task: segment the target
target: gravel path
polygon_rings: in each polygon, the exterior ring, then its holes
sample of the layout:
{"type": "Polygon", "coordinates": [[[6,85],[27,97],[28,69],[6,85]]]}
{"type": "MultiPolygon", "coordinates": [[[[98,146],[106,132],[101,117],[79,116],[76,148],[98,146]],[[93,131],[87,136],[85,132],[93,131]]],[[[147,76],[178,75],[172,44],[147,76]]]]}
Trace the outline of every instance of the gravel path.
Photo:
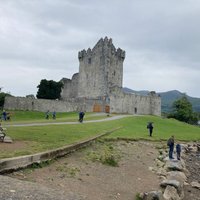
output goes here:
{"type": "MultiPolygon", "coordinates": [[[[43,123],[38,123],[22,124],[5,124],[4,127],[20,127],[24,126],[22,127],[37,126],[42,126],[55,125],[70,124],[80,124],[80,122],[47,122],[43,123]]],[[[85,121],[82,123],[90,123],[99,122],[108,121],[115,120],[127,117],[131,117],[134,115],[116,115],[118,116],[114,116],[102,119],[96,120],[91,120],[85,121]]]]}

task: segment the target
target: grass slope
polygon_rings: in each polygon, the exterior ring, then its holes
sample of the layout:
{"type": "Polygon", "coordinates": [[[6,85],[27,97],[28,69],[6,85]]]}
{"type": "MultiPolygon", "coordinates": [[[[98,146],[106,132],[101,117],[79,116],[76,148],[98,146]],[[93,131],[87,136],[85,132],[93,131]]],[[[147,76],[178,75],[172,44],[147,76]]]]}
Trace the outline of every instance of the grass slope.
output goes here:
{"type": "MultiPolygon", "coordinates": [[[[79,141],[90,138],[94,136],[99,135],[106,132],[111,131],[118,127],[121,127],[106,137],[106,139],[116,139],[120,138],[127,139],[133,139],[135,140],[140,139],[156,141],[162,140],[166,140],[172,135],[174,135],[176,140],[187,141],[200,141],[200,128],[195,126],[190,125],[171,119],[164,119],[159,117],[151,116],[132,116],[121,119],[110,121],[90,123],[76,124],[56,125],[54,124],[46,126],[17,127],[7,127],[7,134],[16,142],[20,142],[24,144],[19,148],[14,151],[12,150],[2,150],[0,147],[0,158],[10,157],[35,153],[61,147],[65,145],[76,143],[79,141]],[[148,129],[146,127],[149,121],[154,122],[154,126],[153,137],[149,137],[148,133],[148,129]]],[[[16,114],[17,120],[13,116],[13,121],[7,123],[18,123],[27,121],[32,123],[44,121],[44,114],[38,113],[27,113],[27,115],[22,112],[16,114]],[[41,120],[38,119],[38,115],[41,115],[41,120]]],[[[59,117],[55,121],[71,119],[77,121],[77,113],[69,113],[67,118],[65,113],[63,114],[61,113],[56,115],[59,117]]],[[[106,115],[102,116],[95,116],[89,113],[85,116],[85,120],[92,119],[107,117],[106,115]]],[[[4,124],[8,122],[4,122],[4,124]]]]}

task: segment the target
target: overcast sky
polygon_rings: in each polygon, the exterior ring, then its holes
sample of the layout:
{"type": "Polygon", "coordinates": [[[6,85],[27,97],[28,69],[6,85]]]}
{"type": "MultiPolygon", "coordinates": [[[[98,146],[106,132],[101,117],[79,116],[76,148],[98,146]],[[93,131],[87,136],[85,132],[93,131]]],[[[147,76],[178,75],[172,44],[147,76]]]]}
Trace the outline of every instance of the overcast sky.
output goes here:
{"type": "Polygon", "coordinates": [[[78,51],[89,48],[93,48],[100,38],[108,37],[113,39],[113,43],[116,48],[120,48],[126,51],[126,57],[124,63],[123,86],[136,90],[149,90],[159,92],[163,92],[175,89],[194,97],[200,97],[200,0],[83,0],[0,0],[0,86],[3,92],[9,92],[13,95],[18,96],[24,96],[37,93],[37,87],[42,79],[58,81],[64,77],[71,79],[72,75],[79,72],[78,51]]]}

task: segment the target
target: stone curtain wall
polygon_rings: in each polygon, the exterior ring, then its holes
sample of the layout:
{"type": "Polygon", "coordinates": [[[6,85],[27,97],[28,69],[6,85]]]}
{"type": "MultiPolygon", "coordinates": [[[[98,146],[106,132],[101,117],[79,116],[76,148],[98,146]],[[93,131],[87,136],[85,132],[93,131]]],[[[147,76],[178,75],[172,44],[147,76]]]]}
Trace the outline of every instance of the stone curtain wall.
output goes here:
{"type": "Polygon", "coordinates": [[[154,95],[151,94],[147,96],[143,96],[132,93],[124,93],[120,88],[118,89],[115,88],[115,89],[111,96],[110,97],[110,112],[113,113],[135,114],[150,115],[154,115],[161,116],[161,98],[158,96],[154,94],[154,95]]]}
{"type": "Polygon", "coordinates": [[[6,97],[4,107],[4,109],[9,110],[20,110],[39,111],[45,112],[48,110],[52,112],[52,111],[61,112],[70,112],[76,110],[77,110],[80,105],[77,103],[75,103],[67,101],[47,100],[45,99],[34,99],[22,97],[6,97]]]}
{"type": "Polygon", "coordinates": [[[65,101],[57,100],[36,99],[34,99],[23,97],[5,97],[4,109],[8,110],[12,110],[37,111],[45,112],[48,110],[51,112],[55,111],[58,112],[78,112],[82,110],[85,111],[89,112],[93,112],[93,108],[95,104],[101,105],[103,108],[105,105],[105,101],[101,99],[85,99],[87,98],[66,99],[65,101]]]}
{"type": "Polygon", "coordinates": [[[161,115],[161,101],[160,97],[151,95],[147,96],[141,96],[136,94],[126,93],[120,91],[116,92],[109,97],[109,104],[105,98],[101,99],[89,99],[85,98],[67,99],[65,101],[57,100],[35,99],[28,98],[22,97],[6,97],[4,107],[4,109],[9,110],[39,111],[44,112],[48,110],[51,112],[55,111],[58,112],[78,112],[82,110],[88,112],[93,112],[94,105],[100,105],[102,108],[101,112],[105,112],[105,106],[110,104],[110,113],[113,113],[124,114],[122,113],[131,114],[156,115],[159,116],[161,115]]]}

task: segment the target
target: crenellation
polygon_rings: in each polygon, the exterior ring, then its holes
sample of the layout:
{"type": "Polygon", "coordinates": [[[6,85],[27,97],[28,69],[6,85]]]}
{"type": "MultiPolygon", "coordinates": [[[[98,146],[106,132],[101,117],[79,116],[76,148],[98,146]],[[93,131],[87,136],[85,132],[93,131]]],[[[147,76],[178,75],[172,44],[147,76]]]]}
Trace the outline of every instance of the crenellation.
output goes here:
{"type": "Polygon", "coordinates": [[[124,60],[125,58],[125,51],[124,51],[120,48],[118,48],[116,52],[117,57],[121,60],[124,60]]]}
{"type": "Polygon", "coordinates": [[[78,53],[78,57],[79,61],[83,60],[86,54],[85,48],[84,50],[83,50],[79,52],[78,53]]]}
{"type": "Polygon", "coordinates": [[[92,54],[92,52],[91,48],[88,48],[87,51],[86,55],[87,53],[87,57],[88,56],[92,54]]]}

